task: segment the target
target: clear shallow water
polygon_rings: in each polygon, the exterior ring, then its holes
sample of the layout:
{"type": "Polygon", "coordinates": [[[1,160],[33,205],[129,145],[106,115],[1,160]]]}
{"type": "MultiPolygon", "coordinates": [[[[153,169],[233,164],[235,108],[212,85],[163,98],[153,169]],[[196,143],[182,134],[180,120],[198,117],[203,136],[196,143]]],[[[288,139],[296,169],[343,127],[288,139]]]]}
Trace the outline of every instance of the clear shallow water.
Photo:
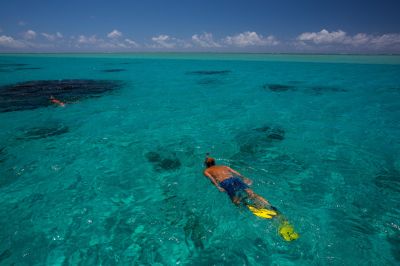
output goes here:
{"type": "Polygon", "coordinates": [[[124,81],[123,88],[99,97],[80,101],[65,108],[48,107],[25,111],[0,113],[0,264],[33,265],[119,265],[133,264],[172,265],[179,264],[202,265],[396,265],[400,259],[400,140],[400,65],[397,57],[324,57],[317,59],[285,56],[279,57],[198,55],[194,56],[118,55],[5,55],[0,57],[0,64],[28,64],[25,70],[2,66],[0,85],[33,80],[76,79],[107,79],[124,81]],[[277,234],[277,225],[272,221],[258,219],[249,212],[235,208],[226,196],[213,187],[202,175],[202,162],[206,152],[210,152],[221,163],[227,164],[253,179],[255,191],[264,196],[285,214],[302,236],[295,242],[284,242],[277,234]],[[267,126],[285,131],[283,140],[268,139],[260,129],[267,126]],[[157,153],[163,161],[152,161],[149,152],[157,153]],[[56,134],[45,134],[51,128],[62,129],[56,134]],[[108,69],[123,69],[119,72],[102,72],[108,69]],[[220,73],[197,71],[226,71],[220,73]]]}

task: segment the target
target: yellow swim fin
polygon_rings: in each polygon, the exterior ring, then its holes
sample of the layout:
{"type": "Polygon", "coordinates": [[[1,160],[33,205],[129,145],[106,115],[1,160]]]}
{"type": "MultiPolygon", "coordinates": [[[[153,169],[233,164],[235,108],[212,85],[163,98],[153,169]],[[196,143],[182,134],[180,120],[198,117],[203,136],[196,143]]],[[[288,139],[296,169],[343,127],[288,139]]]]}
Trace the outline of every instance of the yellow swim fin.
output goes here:
{"type": "Polygon", "coordinates": [[[299,234],[298,233],[294,231],[294,227],[287,221],[285,221],[280,225],[279,230],[279,234],[287,241],[291,241],[295,240],[299,238],[299,234]]]}
{"type": "Polygon", "coordinates": [[[275,211],[266,209],[258,209],[250,205],[247,205],[248,209],[255,215],[261,218],[268,219],[270,219],[277,215],[277,213],[275,211]]]}

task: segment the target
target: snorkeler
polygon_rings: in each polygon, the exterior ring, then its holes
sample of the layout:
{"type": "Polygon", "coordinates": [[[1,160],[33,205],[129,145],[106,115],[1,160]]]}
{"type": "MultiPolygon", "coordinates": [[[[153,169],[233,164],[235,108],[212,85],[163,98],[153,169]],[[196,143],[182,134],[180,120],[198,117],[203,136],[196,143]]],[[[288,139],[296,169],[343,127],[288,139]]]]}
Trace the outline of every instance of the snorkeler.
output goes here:
{"type": "Polygon", "coordinates": [[[50,96],[50,101],[54,104],[59,105],[61,107],[65,107],[65,103],[57,99],[52,96],[50,96]]]}
{"type": "Polygon", "coordinates": [[[253,192],[249,187],[252,183],[251,180],[243,176],[238,172],[227,166],[222,166],[224,165],[216,166],[215,159],[207,156],[204,163],[206,167],[203,174],[208,177],[215,186],[222,192],[227,192],[230,198],[235,205],[238,206],[242,203],[256,216],[265,219],[270,219],[274,218],[279,223],[278,234],[286,241],[292,241],[298,239],[299,235],[289,221],[282,215],[278,209],[270,204],[267,200],[253,192]]]}
{"type": "MultiPolygon", "coordinates": [[[[204,171],[204,175],[208,177],[215,186],[222,192],[227,192],[231,200],[235,205],[239,205],[244,200],[249,199],[254,201],[258,205],[271,205],[267,200],[253,192],[249,186],[252,184],[251,180],[243,176],[238,172],[227,166],[219,165],[215,165],[215,159],[207,156],[204,163],[205,163],[206,168],[204,171]]],[[[246,201],[242,203],[247,204],[246,201]]]]}

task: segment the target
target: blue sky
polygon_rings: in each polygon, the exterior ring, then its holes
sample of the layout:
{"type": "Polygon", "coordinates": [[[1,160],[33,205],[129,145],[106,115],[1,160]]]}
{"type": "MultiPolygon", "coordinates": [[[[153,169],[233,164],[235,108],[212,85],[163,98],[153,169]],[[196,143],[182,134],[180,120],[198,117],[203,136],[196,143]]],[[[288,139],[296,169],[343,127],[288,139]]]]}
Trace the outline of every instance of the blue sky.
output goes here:
{"type": "Polygon", "coordinates": [[[400,53],[400,1],[390,0],[356,0],[318,1],[306,0],[300,1],[236,0],[144,0],[140,1],[116,0],[112,1],[98,0],[70,0],[66,1],[56,0],[0,0],[0,52],[54,52],[58,51],[85,52],[97,51],[111,52],[162,51],[269,52],[291,52],[400,53]]]}

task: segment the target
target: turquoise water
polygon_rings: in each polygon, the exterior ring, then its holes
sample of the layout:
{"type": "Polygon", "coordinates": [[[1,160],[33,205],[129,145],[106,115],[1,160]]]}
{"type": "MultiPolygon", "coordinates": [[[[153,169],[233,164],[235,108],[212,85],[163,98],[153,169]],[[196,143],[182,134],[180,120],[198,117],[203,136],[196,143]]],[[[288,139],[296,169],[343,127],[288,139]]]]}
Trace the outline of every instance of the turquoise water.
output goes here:
{"type": "Polygon", "coordinates": [[[52,106],[30,110],[0,113],[0,265],[320,265],[397,265],[400,259],[400,59],[396,56],[316,56],[264,55],[156,55],[93,55],[0,55],[0,85],[8,85],[26,81],[69,79],[117,80],[124,82],[121,88],[101,96],[69,104],[64,108],[52,106]],[[217,163],[229,165],[254,180],[254,189],[282,211],[300,234],[298,241],[286,242],[278,236],[276,221],[258,219],[246,210],[237,208],[202,175],[204,157],[207,151],[217,158],[217,163]],[[267,138],[262,128],[280,129],[282,136],[278,139],[267,138]],[[17,70],[16,64],[26,64],[24,69],[17,70]]]}

